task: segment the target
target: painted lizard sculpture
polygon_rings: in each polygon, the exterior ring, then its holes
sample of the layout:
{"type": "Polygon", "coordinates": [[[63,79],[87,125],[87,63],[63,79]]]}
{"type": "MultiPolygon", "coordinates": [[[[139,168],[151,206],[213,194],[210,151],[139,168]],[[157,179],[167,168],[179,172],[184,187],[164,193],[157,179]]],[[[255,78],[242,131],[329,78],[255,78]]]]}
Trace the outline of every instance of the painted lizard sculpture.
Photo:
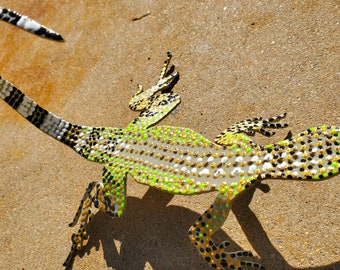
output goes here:
{"type": "Polygon", "coordinates": [[[54,31],[32,19],[15,11],[0,6],[0,19],[7,22],[12,24],[27,31],[42,37],[48,38],[57,41],[64,41],[64,40],[60,34],[54,31]]]}
{"type": "Polygon", "coordinates": [[[244,260],[253,254],[243,251],[227,252],[228,242],[216,243],[212,240],[212,236],[224,223],[234,199],[256,181],[267,178],[274,178],[308,180],[322,180],[339,173],[340,139],[340,127],[322,126],[310,128],[275,144],[260,146],[247,136],[258,132],[269,137],[274,133],[265,129],[270,128],[282,128],[288,125],[277,123],[285,114],[267,119],[255,118],[244,120],[230,127],[217,136],[214,143],[189,128],[166,126],[153,126],[170,113],[180,102],[180,96],[171,91],[179,76],[177,72],[167,75],[171,56],[169,52],[158,81],[155,85],[145,91],[141,85],[129,105],[132,110],[141,110],[141,114],[125,128],[101,127],[92,127],[76,125],[62,119],[42,108],[9,82],[0,77],[0,97],[20,114],[37,127],[49,135],[70,147],[86,159],[104,164],[102,175],[102,182],[91,182],[87,188],[71,226],[75,226],[79,220],[80,224],[78,232],[72,235],[72,248],[63,266],[70,266],[76,250],[80,250],[85,245],[88,238],[86,227],[93,215],[93,208],[97,208],[113,217],[118,217],[123,214],[126,201],[125,184],[127,174],[131,175],[137,182],[172,194],[191,195],[215,191],[217,196],[211,207],[196,220],[188,232],[190,240],[205,260],[215,269],[265,269],[261,264],[244,260]]]}

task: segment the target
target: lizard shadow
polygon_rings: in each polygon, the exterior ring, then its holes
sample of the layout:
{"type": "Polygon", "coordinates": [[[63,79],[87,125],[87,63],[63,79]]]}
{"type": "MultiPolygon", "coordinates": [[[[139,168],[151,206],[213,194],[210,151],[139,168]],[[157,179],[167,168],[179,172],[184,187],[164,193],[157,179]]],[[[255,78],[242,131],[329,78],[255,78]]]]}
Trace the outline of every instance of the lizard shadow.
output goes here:
{"type": "MultiPolygon", "coordinates": [[[[88,227],[90,238],[86,247],[76,254],[82,258],[85,253],[89,254],[92,247],[98,250],[101,242],[107,266],[117,270],[128,269],[144,269],[147,261],[155,269],[211,269],[209,265],[202,259],[189,240],[186,232],[200,214],[180,206],[168,205],[174,195],[149,188],[143,198],[128,197],[126,209],[122,217],[113,219],[102,212],[97,213],[88,227]],[[120,243],[120,247],[113,241],[117,239],[120,243]]],[[[254,187],[241,195],[233,204],[233,211],[249,241],[268,267],[272,266],[276,269],[296,269],[289,265],[271,243],[255,215],[251,210],[249,205],[256,189],[254,187]],[[272,259],[267,259],[270,253],[272,259]]],[[[227,240],[231,243],[231,250],[242,250],[223,230],[219,230],[213,235],[217,243],[227,240]]],[[[310,268],[316,270],[336,269],[340,264],[335,263],[327,266],[310,268]]],[[[269,186],[260,183],[255,185],[264,192],[269,192],[269,186]]]]}
{"type": "MultiPolygon", "coordinates": [[[[162,192],[150,187],[142,199],[129,196],[127,200],[126,208],[124,214],[119,218],[113,219],[107,215],[101,212],[97,213],[89,225],[88,230],[90,234],[89,242],[83,251],[77,252],[80,257],[90,252],[91,247],[95,246],[98,251],[101,242],[107,266],[117,270],[128,269],[134,269],[138,270],[145,269],[146,261],[155,269],[210,269],[208,264],[204,261],[200,259],[198,252],[194,249],[187,235],[187,231],[194,221],[199,215],[189,209],[178,206],[166,205],[170,202],[174,195],[162,192]],[[117,240],[121,243],[119,245],[113,240],[117,240]]],[[[226,235],[221,230],[218,234],[224,234],[223,239],[226,235]]]]}
{"type": "MultiPolygon", "coordinates": [[[[249,205],[254,195],[254,191],[258,188],[265,193],[269,192],[270,189],[268,185],[257,182],[249,191],[244,193],[234,201],[232,208],[233,212],[248,240],[261,258],[262,258],[261,263],[271,269],[293,270],[298,268],[290,266],[282,256],[276,249],[272,244],[269,239],[262,226],[254,213],[250,208],[249,205]],[[268,257],[270,253],[270,259],[268,257]]],[[[340,262],[336,262],[325,266],[316,267],[300,268],[298,269],[319,270],[333,270],[340,269],[340,262]]]]}

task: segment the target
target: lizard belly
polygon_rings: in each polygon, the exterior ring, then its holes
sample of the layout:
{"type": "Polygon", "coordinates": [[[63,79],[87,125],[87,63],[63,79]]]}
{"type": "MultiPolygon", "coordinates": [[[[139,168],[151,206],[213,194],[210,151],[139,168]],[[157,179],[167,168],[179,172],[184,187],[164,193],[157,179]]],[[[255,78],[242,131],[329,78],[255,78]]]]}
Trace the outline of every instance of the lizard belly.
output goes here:
{"type": "Polygon", "coordinates": [[[258,171],[255,164],[261,159],[257,156],[263,153],[255,148],[251,148],[243,144],[234,144],[230,146],[223,147],[209,141],[199,134],[187,128],[171,127],[155,127],[145,130],[136,132],[132,135],[130,131],[118,141],[116,149],[116,158],[120,159],[119,163],[124,163],[124,167],[128,168],[128,172],[137,182],[147,185],[172,193],[187,194],[194,194],[211,191],[234,186],[240,186],[241,190],[255,180],[254,176],[258,171]]]}

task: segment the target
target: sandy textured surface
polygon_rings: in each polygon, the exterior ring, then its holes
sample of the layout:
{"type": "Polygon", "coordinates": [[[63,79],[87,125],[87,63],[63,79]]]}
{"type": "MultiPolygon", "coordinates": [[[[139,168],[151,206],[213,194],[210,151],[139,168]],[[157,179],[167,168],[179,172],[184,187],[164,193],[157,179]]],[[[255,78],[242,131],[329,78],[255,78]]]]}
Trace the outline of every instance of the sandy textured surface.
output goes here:
{"type": "MultiPolygon", "coordinates": [[[[58,43],[37,37],[4,22],[0,22],[0,74],[16,85],[45,108],[74,123],[96,126],[126,126],[137,114],[129,110],[127,105],[139,82],[148,86],[156,81],[167,51],[173,51],[173,61],[181,77],[174,90],[182,95],[182,104],[162,124],[190,127],[211,139],[227,126],[246,118],[256,116],[270,117],[286,111],[289,128],[278,132],[276,136],[270,139],[256,136],[255,140],[262,143],[274,142],[284,137],[289,129],[294,134],[309,127],[320,124],[340,125],[339,66],[339,1],[229,1],[25,1],[3,0],[1,4],[37,19],[63,35],[66,43],[58,43]],[[149,16],[136,21],[131,20],[148,12],[149,16]]],[[[62,264],[69,251],[71,234],[76,230],[69,227],[84,191],[90,181],[101,179],[101,165],[90,163],[68,148],[47,136],[23,119],[4,102],[0,102],[0,252],[0,269],[62,269],[62,264]]],[[[272,180],[263,181],[264,191],[257,189],[236,201],[232,213],[216,237],[219,242],[230,238],[235,249],[251,250],[268,269],[340,269],[340,195],[339,175],[321,183],[272,180]]],[[[91,238],[87,246],[75,259],[73,269],[209,269],[189,241],[186,231],[197,217],[212,203],[215,194],[188,197],[167,195],[137,184],[129,177],[128,184],[128,204],[125,215],[119,219],[113,219],[103,214],[96,215],[90,227],[91,238]]]]}

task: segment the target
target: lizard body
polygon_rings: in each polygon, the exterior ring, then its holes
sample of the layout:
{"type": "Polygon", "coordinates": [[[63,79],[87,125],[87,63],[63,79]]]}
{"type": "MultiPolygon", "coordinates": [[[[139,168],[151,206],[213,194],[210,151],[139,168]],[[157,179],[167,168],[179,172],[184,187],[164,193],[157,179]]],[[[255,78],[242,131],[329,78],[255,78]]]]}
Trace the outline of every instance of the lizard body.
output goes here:
{"type": "Polygon", "coordinates": [[[274,144],[260,146],[247,136],[257,132],[270,137],[273,133],[265,128],[280,128],[288,125],[277,123],[285,114],[267,119],[253,118],[242,121],[230,127],[217,136],[214,143],[189,128],[166,126],[153,126],[172,111],[180,102],[180,96],[170,91],[178,77],[178,72],[166,75],[171,57],[169,53],[156,85],[145,91],[141,85],[129,105],[132,110],[142,110],[141,114],[125,128],[101,127],[91,127],[76,125],[64,120],[42,108],[9,82],[0,77],[0,97],[34,125],[49,135],[67,145],[88,160],[105,164],[102,173],[102,182],[91,182],[84,195],[74,219],[70,226],[75,226],[80,220],[80,227],[77,233],[72,235],[72,245],[71,252],[63,265],[69,266],[76,251],[84,246],[88,237],[86,227],[93,215],[92,208],[97,208],[114,217],[122,216],[125,205],[125,181],[128,173],[139,183],[174,194],[190,195],[215,191],[218,195],[209,209],[197,219],[189,231],[189,238],[205,260],[215,269],[264,269],[263,265],[243,259],[253,255],[247,251],[227,252],[228,242],[214,243],[211,237],[223,224],[227,217],[233,200],[257,180],[272,178],[308,180],[321,180],[339,173],[340,145],[340,127],[322,126],[314,127],[274,144]]]}

